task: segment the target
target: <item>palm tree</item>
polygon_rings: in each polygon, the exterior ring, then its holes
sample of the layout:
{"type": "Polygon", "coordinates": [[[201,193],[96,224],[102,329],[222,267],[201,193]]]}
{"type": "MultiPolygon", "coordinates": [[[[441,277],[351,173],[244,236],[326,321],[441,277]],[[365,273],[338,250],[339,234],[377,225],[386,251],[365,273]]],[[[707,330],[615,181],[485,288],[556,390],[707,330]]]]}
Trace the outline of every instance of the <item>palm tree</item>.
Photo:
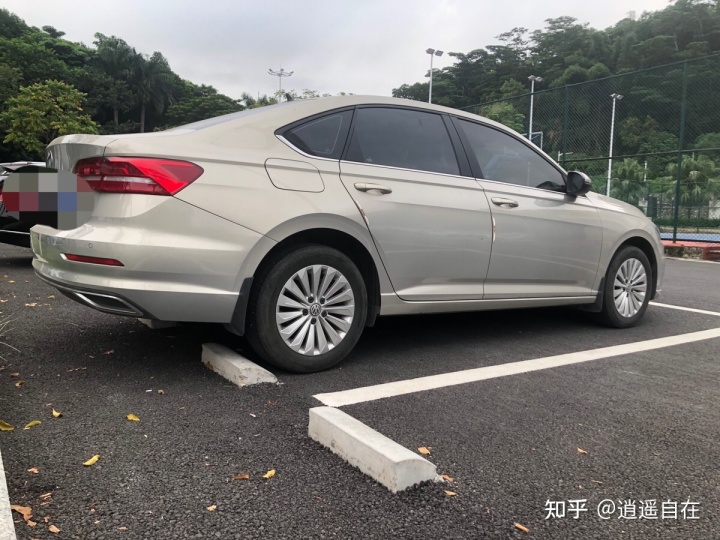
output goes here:
{"type": "Polygon", "coordinates": [[[133,74],[132,85],[141,109],[140,122],[141,132],[145,131],[145,124],[146,110],[148,105],[152,106],[156,112],[162,113],[166,105],[174,102],[174,87],[175,77],[167,61],[161,53],[156,52],[149,58],[136,53],[133,60],[133,74]]]}
{"type": "MultiPolygon", "coordinates": [[[[720,195],[720,170],[713,160],[705,155],[698,155],[697,158],[694,154],[690,156],[683,156],[680,172],[680,204],[686,206],[689,218],[693,207],[702,207],[708,204],[710,200],[720,195]]],[[[675,197],[676,181],[678,174],[678,166],[675,162],[667,166],[668,175],[665,179],[669,186],[667,193],[670,197],[675,197]]]]}
{"type": "Polygon", "coordinates": [[[127,85],[131,75],[132,58],[137,53],[125,41],[114,36],[108,37],[100,33],[96,33],[94,44],[98,47],[93,61],[110,79],[114,123],[117,127],[119,123],[119,111],[125,112],[130,109],[132,102],[132,96],[127,85]]]}
{"type": "Polygon", "coordinates": [[[616,178],[613,182],[611,188],[611,196],[615,198],[629,203],[637,207],[640,200],[647,194],[647,188],[643,181],[644,175],[644,169],[637,160],[631,159],[624,159],[622,163],[615,169],[616,178]]]}

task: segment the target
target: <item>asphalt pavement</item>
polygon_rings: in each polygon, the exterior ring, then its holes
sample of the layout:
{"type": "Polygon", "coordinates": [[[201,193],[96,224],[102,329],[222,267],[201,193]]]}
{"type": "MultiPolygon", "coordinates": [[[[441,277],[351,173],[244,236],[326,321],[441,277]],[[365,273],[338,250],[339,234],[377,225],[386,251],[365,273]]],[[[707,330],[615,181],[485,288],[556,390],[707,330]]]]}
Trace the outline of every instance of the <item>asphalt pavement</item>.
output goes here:
{"type": "MultiPolygon", "coordinates": [[[[718,339],[353,405],[342,409],[408,448],[428,447],[440,473],[453,477],[453,483],[429,483],[394,495],[307,437],[308,408],[318,405],[315,394],[658,338],[720,327],[720,317],[651,306],[641,326],[622,331],[599,327],[572,309],[551,309],[455,315],[384,318],[366,331],[353,355],[338,368],[315,375],[295,375],[273,370],[281,384],[237,388],[201,365],[201,343],[218,342],[243,351],[243,341],[209,325],[188,325],[152,331],[135,320],[99,313],[70,301],[33,276],[28,250],[0,245],[0,320],[10,316],[12,328],[3,339],[19,351],[0,346],[0,418],[17,429],[0,433],[0,441],[11,504],[32,507],[32,528],[15,512],[17,538],[135,539],[180,538],[598,538],[720,538],[720,468],[712,456],[720,433],[718,339]],[[600,519],[595,508],[604,499],[697,501],[700,519],[600,519]],[[588,511],[578,516],[546,519],[547,501],[586,500],[588,511]],[[93,455],[101,456],[93,466],[82,466],[93,455]],[[22,427],[35,419],[42,423],[25,431],[22,427]],[[140,421],[126,420],[132,412],[140,421]]],[[[719,312],[720,264],[668,260],[663,303],[719,312]]]]}

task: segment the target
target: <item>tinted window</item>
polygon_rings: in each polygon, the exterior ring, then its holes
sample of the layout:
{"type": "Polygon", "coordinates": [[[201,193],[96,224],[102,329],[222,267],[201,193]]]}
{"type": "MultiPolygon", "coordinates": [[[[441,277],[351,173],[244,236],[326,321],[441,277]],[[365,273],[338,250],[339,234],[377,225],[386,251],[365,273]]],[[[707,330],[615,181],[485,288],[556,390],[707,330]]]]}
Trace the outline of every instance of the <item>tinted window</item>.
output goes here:
{"type": "Polygon", "coordinates": [[[544,158],[529,147],[511,136],[493,128],[463,120],[457,120],[458,124],[469,140],[470,146],[480,166],[483,178],[518,185],[546,189],[556,191],[565,191],[565,184],[561,173],[544,158]]]}
{"type": "Polygon", "coordinates": [[[302,151],[312,155],[334,159],[339,159],[342,152],[352,115],[352,111],[343,111],[319,118],[314,119],[290,129],[283,134],[288,141],[302,151]]]}
{"type": "Polygon", "coordinates": [[[448,132],[440,115],[410,110],[386,108],[361,108],[356,111],[355,125],[346,160],[350,161],[449,174],[459,174],[459,167],[448,132]]]}

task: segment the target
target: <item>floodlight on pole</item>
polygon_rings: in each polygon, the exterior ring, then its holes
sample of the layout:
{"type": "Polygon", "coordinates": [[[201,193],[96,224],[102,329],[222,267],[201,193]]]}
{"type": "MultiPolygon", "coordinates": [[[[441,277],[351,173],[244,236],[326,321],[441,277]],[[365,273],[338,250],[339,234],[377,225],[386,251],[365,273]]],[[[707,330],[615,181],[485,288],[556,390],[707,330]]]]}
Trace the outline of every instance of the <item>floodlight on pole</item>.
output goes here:
{"type": "Polygon", "coordinates": [[[617,101],[622,100],[624,96],[616,93],[610,95],[613,102],[612,108],[609,153],[609,158],[607,178],[606,194],[609,198],[611,192],[612,172],[612,159],[613,155],[614,133],[615,118],[617,101]]]}
{"type": "Polygon", "coordinates": [[[529,119],[528,140],[532,141],[533,118],[534,98],[534,87],[536,82],[542,82],[543,78],[539,76],[530,75],[528,78],[531,82],[530,106],[529,119]]]}
{"type": "Polygon", "coordinates": [[[281,102],[282,100],[282,78],[291,76],[294,72],[293,71],[287,72],[282,68],[278,71],[274,71],[271,67],[268,71],[268,74],[278,77],[279,81],[278,101],[281,102]]]}
{"type": "Polygon", "coordinates": [[[429,98],[428,103],[432,103],[432,93],[433,71],[433,56],[438,56],[439,57],[443,55],[443,51],[437,50],[430,48],[426,49],[426,53],[430,55],[430,71],[429,94],[429,98]]]}

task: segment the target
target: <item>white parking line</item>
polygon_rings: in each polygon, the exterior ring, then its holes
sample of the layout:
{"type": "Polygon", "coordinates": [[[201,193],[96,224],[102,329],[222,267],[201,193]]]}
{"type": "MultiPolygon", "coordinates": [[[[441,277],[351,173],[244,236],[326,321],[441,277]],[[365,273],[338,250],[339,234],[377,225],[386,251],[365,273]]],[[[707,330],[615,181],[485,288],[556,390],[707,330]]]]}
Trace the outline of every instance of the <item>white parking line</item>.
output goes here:
{"type": "Polygon", "coordinates": [[[716,316],[720,316],[720,312],[710,311],[680,306],[660,303],[654,302],[650,302],[651,306],[667,308],[696,313],[716,316]]]}
{"type": "Polygon", "coordinates": [[[0,539],[5,540],[15,540],[16,536],[10,504],[2,460],[2,456],[0,453],[0,539]]]}
{"type": "Polygon", "coordinates": [[[558,367],[679,345],[701,341],[720,337],[720,328],[707,330],[637,342],[541,358],[448,373],[334,392],[315,395],[314,397],[327,406],[338,407],[461,384],[558,367]]]}

